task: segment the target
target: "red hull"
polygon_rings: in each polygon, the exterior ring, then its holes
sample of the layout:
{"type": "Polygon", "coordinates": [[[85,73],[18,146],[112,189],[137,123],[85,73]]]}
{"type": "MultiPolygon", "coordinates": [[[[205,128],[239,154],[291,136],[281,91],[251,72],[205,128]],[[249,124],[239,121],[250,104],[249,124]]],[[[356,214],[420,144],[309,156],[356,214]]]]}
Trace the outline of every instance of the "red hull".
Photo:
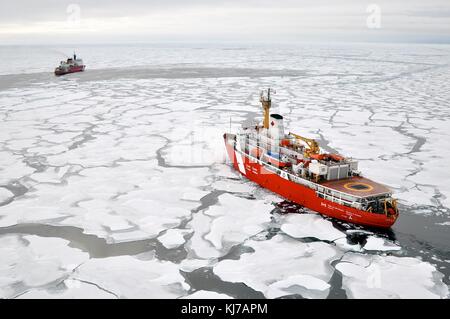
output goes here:
{"type": "Polygon", "coordinates": [[[71,67],[66,71],[58,70],[57,68],[55,71],[55,75],[62,75],[71,73],[80,72],[84,71],[85,67],[84,65],[80,66],[75,66],[71,67]]]}
{"type": "Polygon", "coordinates": [[[276,174],[266,169],[261,165],[256,162],[250,161],[248,157],[235,153],[233,145],[228,144],[225,138],[225,143],[228,155],[233,164],[234,168],[240,172],[249,179],[291,201],[310,209],[325,215],[348,222],[374,227],[389,228],[395,223],[397,216],[387,216],[383,214],[377,214],[368,212],[351,207],[349,207],[318,197],[314,190],[283,178],[276,174]],[[238,164],[237,155],[242,158],[242,162],[238,164]]]}

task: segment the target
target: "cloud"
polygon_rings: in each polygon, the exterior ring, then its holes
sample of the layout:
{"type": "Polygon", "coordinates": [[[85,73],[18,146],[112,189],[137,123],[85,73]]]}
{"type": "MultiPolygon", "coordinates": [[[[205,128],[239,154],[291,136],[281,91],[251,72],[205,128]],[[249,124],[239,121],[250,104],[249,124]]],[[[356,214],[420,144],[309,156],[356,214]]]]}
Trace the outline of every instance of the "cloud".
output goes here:
{"type": "Polygon", "coordinates": [[[162,40],[185,41],[296,41],[316,39],[323,40],[377,40],[412,39],[412,34],[420,35],[420,39],[450,39],[450,17],[446,0],[431,0],[427,2],[420,0],[403,1],[395,0],[383,0],[374,2],[381,8],[381,30],[368,30],[366,22],[368,14],[365,8],[374,1],[346,0],[335,2],[329,1],[271,0],[166,0],[162,1],[134,0],[99,0],[95,1],[81,0],[77,1],[45,0],[35,1],[17,0],[15,1],[3,1],[0,5],[0,39],[15,37],[20,41],[41,40],[47,38],[49,42],[70,33],[71,39],[94,39],[103,40],[115,37],[118,42],[128,39],[137,39],[141,41],[158,41],[162,40]],[[74,2],[81,10],[79,23],[72,23],[74,11],[67,12],[67,6],[74,2]]]}

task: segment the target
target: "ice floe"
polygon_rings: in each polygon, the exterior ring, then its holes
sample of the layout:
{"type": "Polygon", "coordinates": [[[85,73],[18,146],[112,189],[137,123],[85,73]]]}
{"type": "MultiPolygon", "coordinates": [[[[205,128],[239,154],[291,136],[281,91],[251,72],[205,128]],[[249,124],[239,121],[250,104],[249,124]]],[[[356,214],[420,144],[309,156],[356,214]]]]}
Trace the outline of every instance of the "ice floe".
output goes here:
{"type": "Polygon", "coordinates": [[[309,275],[295,275],[283,280],[277,281],[276,283],[269,285],[270,288],[267,292],[267,298],[276,298],[284,296],[288,294],[288,293],[306,295],[311,294],[311,296],[317,297],[321,296],[322,297],[325,295],[321,292],[328,292],[331,286],[323,280],[309,275]],[[314,291],[317,291],[317,295],[314,296],[314,291]]]}
{"type": "Polygon", "coordinates": [[[299,294],[307,298],[325,298],[329,292],[328,282],[334,270],[330,264],[333,260],[339,259],[342,253],[328,244],[321,242],[302,243],[283,235],[276,235],[272,239],[263,241],[246,240],[245,245],[252,248],[254,252],[241,255],[239,260],[222,260],[212,269],[223,281],[242,282],[254,289],[263,293],[270,298],[293,294],[299,294]]]}
{"type": "Polygon", "coordinates": [[[36,170],[26,165],[21,157],[17,155],[13,155],[12,153],[8,152],[0,151],[0,185],[6,185],[12,181],[17,180],[29,174],[33,173],[36,170]]]}
{"type": "Polygon", "coordinates": [[[263,230],[266,223],[270,222],[270,215],[268,214],[271,210],[272,206],[260,200],[250,200],[234,196],[226,193],[220,196],[218,204],[210,207],[203,213],[214,218],[212,222],[210,232],[204,238],[212,243],[219,250],[227,246],[242,242],[247,238],[252,236],[263,230]]]}
{"type": "Polygon", "coordinates": [[[283,223],[281,226],[281,230],[285,233],[292,237],[296,238],[300,238],[311,237],[321,240],[333,241],[342,238],[346,236],[345,234],[333,227],[332,223],[321,216],[316,214],[288,214],[284,219],[283,223]]]}
{"type": "Polygon", "coordinates": [[[180,270],[186,272],[191,272],[200,268],[202,268],[210,265],[216,262],[215,259],[184,259],[180,264],[180,270]]]}
{"type": "Polygon", "coordinates": [[[5,202],[10,199],[15,195],[7,189],[3,187],[0,187],[0,203],[5,202]]]}
{"type": "Polygon", "coordinates": [[[242,181],[226,180],[220,180],[215,182],[211,185],[211,186],[216,189],[234,193],[248,193],[252,192],[255,188],[256,186],[257,185],[247,180],[242,181]]]}
{"type": "Polygon", "coordinates": [[[94,284],[86,283],[81,281],[70,279],[66,279],[62,284],[65,288],[41,289],[32,289],[23,294],[18,297],[18,299],[112,299],[117,298],[111,293],[106,291],[99,288],[94,284]]]}
{"type": "Polygon", "coordinates": [[[351,253],[347,253],[336,266],[336,269],[342,273],[343,277],[343,288],[346,290],[348,297],[355,298],[418,298],[422,299],[429,298],[447,298],[449,293],[448,288],[442,281],[442,276],[433,265],[416,258],[388,256],[366,255],[351,253]]]}
{"type": "Polygon", "coordinates": [[[209,193],[208,191],[195,190],[184,193],[181,198],[181,199],[185,200],[198,201],[203,197],[209,193]]]}
{"type": "Polygon", "coordinates": [[[68,225],[83,228],[86,233],[93,234],[105,238],[109,241],[138,239],[156,237],[160,232],[178,225],[182,219],[188,217],[193,209],[200,205],[199,199],[199,188],[207,185],[206,177],[210,174],[208,168],[191,168],[182,171],[175,168],[155,168],[155,162],[125,162],[113,168],[102,167],[79,170],[74,170],[72,174],[64,174],[65,170],[50,169],[35,177],[42,182],[34,186],[33,190],[29,192],[19,201],[15,201],[9,205],[0,207],[0,226],[8,226],[21,222],[35,222],[52,220],[54,224],[68,225]],[[190,193],[196,195],[187,200],[185,195],[190,193]],[[127,229],[131,230],[129,234],[124,233],[127,229]],[[65,216],[62,221],[54,221],[65,216]]]}
{"type": "Polygon", "coordinates": [[[214,247],[210,241],[204,239],[204,236],[210,231],[211,227],[211,222],[212,218],[200,212],[194,215],[192,219],[188,224],[188,227],[194,231],[193,235],[185,247],[190,251],[190,255],[194,254],[193,256],[204,259],[211,258],[216,258],[221,255],[219,251],[214,247]]]}
{"type": "Polygon", "coordinates": [[[238,179],[240,175],[231,165],[217,163],[211,166],[212,170],[214,170],[214,176],[219,177],[231,179],[238,179]]]}
{"type": "Polygon", "coordinates": [[[189,287],[180,273],[179,268],[176,264],[170,262],[160,261],[155,259],[145,260],[141,260],[131,256],[120,256],[98,259],[91,259],[76,269],[70,278],[72,279],[94,284],[103,288],[104,290],[109,291],[120,298],[176,298],[186,295],[189,287]]]}
{"type": "Polygon", "coordinates": [[[57,282],[68,275],[77,267],[84,262],[89,259],[89,254],[68,246],[68,241],[57,238],[45,238],[32,235],[21,236],[13,235],[7,235],[5,236],[0,236],[0,298],[6,298],[13,297],[30,288],[43,286],[52,283],[57,282]]]}
{"type": "Polygon", "coordinates": [[[366,244],[362,247],[366,250],[387,251],[396,251],[401,249],[401,247],[389,242],[386,240],[382,238],[373,236],[368,236],[366,244]]]}
{"type": "Polygon", "coordinates": [[[198,258],[215,258],[225,255],[233,245],[243,242],[246,239],[257,234],[265,229],[266,224],[270,222],[270,216],[269,212],[273,209],[271,203],[261,199],[247,199],[226,193],[218,196],[218,203],[207,208],[206,210],[196,213],[187,225],[195,232],[186,247],[195,254],[198,258]]]}
{"type": "Polygon", "coordinates": [[[61,179],[62,180],[64,175],[69,171],[69,167],[51,167],[46,170],[41,172],[30,175],[30,178],[40,183],[61,183],[61,179]]]}
{"type": "Polygon", "coordinates": [[[184,236],[192,231],[187,230],[177,229],[169,229],[162,235],[157,238],[159,242],[161,242],[162,245],[168,249],[171,249],[176,248],[184,244],[185,240],[184,236]]]}
{"type": "Polygon", "coordinates": [[[191,294],[184,297],[182,298],[185,299],[231,299],[234,298],[230,296],[225,294],[219,293],[213,291],[209,291],[201,290],[202,291],[197,291],[191,294]]]}

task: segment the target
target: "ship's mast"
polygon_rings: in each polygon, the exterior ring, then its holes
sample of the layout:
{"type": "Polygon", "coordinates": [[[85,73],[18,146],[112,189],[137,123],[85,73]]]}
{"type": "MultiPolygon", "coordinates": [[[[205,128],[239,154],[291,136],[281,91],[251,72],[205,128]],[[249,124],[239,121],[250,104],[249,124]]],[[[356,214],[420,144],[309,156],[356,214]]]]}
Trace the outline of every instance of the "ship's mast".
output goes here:
{"type": "Polygon", "coordinates": [[[269,128],[269,122],[271,103],[271,90],[269,87],[269,89],[261,91],[260,96],[260,101],[262,104],[263,109],[264,113],[263,127],[267,129],[269,128]]]}

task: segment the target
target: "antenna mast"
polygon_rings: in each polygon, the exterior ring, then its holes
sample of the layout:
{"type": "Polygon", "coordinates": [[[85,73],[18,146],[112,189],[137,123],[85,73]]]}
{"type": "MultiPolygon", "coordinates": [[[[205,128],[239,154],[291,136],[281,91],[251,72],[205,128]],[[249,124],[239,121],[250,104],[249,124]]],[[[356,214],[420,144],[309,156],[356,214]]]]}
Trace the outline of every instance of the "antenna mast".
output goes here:
{"type": "Polygon", "coordinates": [[[260,94],[260,101],[262,104],[263,109],[264,113],[263,127],[267,129],[269,128],[269,122],[271,103],[271,92],[272,90],[274,94],[277,93],[269,88],[268,87],[267,91],[263,90],[260,94]]]}

